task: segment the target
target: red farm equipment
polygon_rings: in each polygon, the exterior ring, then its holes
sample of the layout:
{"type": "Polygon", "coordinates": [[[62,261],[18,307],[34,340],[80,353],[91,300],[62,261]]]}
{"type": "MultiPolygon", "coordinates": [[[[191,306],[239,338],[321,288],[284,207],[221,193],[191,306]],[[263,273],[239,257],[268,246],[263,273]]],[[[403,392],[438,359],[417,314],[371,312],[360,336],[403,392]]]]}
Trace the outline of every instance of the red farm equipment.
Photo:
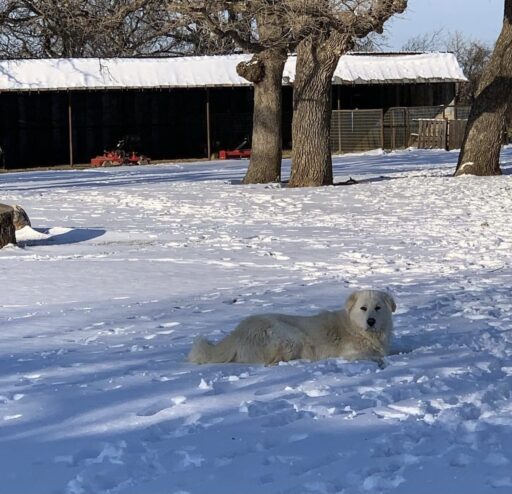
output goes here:
{"type": "Polygon", "coordinates": [[[120,140],[117,144],[114,150],[106,151],[101,155],[99,155],[91,159],[91,165],[95,167],[117,166],[126,165],[144,165],[150,163],[150,158],[139,153],[133,150],[133,144],[137,142],[136,138],[127,137],[120,140]]]}
{"type": "Polygon", "coordinates": [[[235,159],[250,158],[251,154],[251,148],[247,146],[249,146],[249,142],[247,138],[238,146],[232,150],[219,150],[219,159],[223,160],[230,159],[235,159]]]}

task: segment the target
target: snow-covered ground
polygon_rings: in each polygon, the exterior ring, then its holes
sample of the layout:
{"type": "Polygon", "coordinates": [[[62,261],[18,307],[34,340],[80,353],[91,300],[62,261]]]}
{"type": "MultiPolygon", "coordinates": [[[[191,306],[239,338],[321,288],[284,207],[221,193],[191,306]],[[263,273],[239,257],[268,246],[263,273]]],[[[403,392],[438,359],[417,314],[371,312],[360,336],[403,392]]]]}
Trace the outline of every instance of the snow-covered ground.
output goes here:
{"type": "Polygon", "coordinates": [[[0,250],[1,291],[0,296],[0,493],[5,494],[145,494],[402,493],[479,494],[512,492],[512,215],[512,149],[503,152],[505,177],[451,177],[458,154],[441,151],[411,151],[345,156],[334,159],[336,180],[357,179],[356,185],[291,190],[274,185],[240,186],[247,162],[192,163],[73,171],[39,171],[0,175],[0,202],[24,206],[35,228],[18,231],[19,244],[0,250]],[[348,362],[338,359],[316,362],[296,361],[272,367],[233,364],[196,366],[185,361],[192,342],[197,335],[218,339],[247,314],[272,311],[305,314],[339,307],[351,290],[368,287],[391,290],[397,301],[394,348],[411,351],[389,357],[383,370],[371,362],[348,362]]]}

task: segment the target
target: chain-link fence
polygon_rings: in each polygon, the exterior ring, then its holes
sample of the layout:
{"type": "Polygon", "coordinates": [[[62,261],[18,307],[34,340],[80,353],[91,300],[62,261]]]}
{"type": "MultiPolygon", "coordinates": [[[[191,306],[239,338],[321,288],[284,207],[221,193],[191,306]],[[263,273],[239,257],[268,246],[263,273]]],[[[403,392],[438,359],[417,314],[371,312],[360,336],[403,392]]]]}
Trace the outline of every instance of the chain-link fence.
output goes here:
{"type": "Polygon", "coordinates": [[[331,148],[333,153],[343,153],[364,151],[380,148],[392,150],[406,148],[410,146],[423,146],[431,148],[438,148],[455,149],[460,147],[470,107],[454,106],[433,106],[431,107],[397,107],[386,110],[336,110],[332,112],[331,129],[331,148]]]}

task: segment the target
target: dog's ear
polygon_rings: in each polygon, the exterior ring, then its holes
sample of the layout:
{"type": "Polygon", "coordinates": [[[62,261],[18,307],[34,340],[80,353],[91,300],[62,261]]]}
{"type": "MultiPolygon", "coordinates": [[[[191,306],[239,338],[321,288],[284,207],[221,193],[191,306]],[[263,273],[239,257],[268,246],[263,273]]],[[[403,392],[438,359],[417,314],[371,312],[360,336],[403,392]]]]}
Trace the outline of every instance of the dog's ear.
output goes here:
{"type": "Polygon", "coordinates": [[[383,294],[385,303],[389,306],[392,312],[395,312],[396,310],[396,303],[393,297],[389,294],[384,292],[383,294]]]}
{"type": "Polygon", "coordinates": [[[348,313],[353,308],[357,300],[358,294],[357,292],[353,292],[347,299],[345,303],[345,309],[348,313]]]}

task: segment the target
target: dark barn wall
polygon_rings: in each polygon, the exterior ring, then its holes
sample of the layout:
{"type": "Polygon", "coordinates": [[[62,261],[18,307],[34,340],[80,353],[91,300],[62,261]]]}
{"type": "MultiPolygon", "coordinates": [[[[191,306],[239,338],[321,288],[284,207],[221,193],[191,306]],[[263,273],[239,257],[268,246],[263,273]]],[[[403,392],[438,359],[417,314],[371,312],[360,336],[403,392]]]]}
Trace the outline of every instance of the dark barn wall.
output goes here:
{"type": "MultiPolygon", "coordinates": [[[[211,89],[210,96],[212,116],[212,150],[216,152],[221,149],[232,149],[236,147],[246,138],[250,140],[252,132],[253,92],[252,86],[245,88],[219,88],[211,89]]],[[[282,116],[283,130],[283,148],[287,149],[291,148],[291,128],[292,116],[293,88],[289,86],[283,86],[283,112],[282,116]]]]}
{"type": "MultiPolygon", "coordinates": [[[[68,100],[72,105],[74,163],[88,163],[92,157],[114,147],[121,138],[129,135],[139,139],[138,150],[156,160],[207,157],[207,134],[206,109],[208,93],[206,89],[80,91],[66,92],[0,93],[0,145],[3,149],[6,169],[69,164],[68,117],[68,100]]],[[[415,84],[334,86],[333,91],[333,108],[348,109],[388,108],[395,106],[418,106],[450,104],[455,94],[455,84],[415,84]]],[[[253,91],[251,87],[213,88],[209,89],[212,151],[234,148],[252,134],[253,91]]],[[[283,148],[291,149],[292,94],[294,88],[286,86],[283,90],[283,148]]]]}
{"type": "Polygon", "coordinates": [[[211,118],[211,127],[212,151],[216,152],[222,149],[232,149],[236,147],[246,138],[250,139],[252,131],[253,93],[252,87],[244,88],[214,88],[210,90],[211,118]]]}
{"type": "Polygon", "coordinates": [[[0,93],[0,145],[4,152],[5,164],[7,168],[22,167],[37,164],[42,166],[68,163],[67,99],[66,93],[51,93],[0,93]]]}
{"type": "MultiPolygon", "coordinates": [[[[138,151],[148,154],[153,160],[173,158],[194,158],[206,156],[206,91],[202,89],[190,90],[114,91],[77,91],[69,93],[72,109],[74,163],[88,163],[92,157],[114,147],[119,140],[127,135],[139,139],[138,151]]],[[[3,149],[6,169],[69,164],[68,92],[40,92],[36,93],[0,93],[0,145],[3,149]]]]}
{"type": "Polygon", "coordinates": [[[409,107],[418,106],[430,106],[447,105],[451,103],[455,97],[455,83],[425,83],[421,84],[352,85],[333,86],[333,109],[351,110],[354,109],[387,109],[393,107],[405,106],[409,107]]]}
{"type": "Polygon", "coordinates": [[[206,90],[153,90],[151,91],[110,91],[80,92],[72,93],[73,119],[73,136],[75,163],[86,163],[94,156],[108,149],[113,149],[119,140],[129,136],[136,143],[136,150],[148,155],[155,160],[170,158],[184,158],[205,156],[206,128],[206,118],[205,114],[206,90]]]}

